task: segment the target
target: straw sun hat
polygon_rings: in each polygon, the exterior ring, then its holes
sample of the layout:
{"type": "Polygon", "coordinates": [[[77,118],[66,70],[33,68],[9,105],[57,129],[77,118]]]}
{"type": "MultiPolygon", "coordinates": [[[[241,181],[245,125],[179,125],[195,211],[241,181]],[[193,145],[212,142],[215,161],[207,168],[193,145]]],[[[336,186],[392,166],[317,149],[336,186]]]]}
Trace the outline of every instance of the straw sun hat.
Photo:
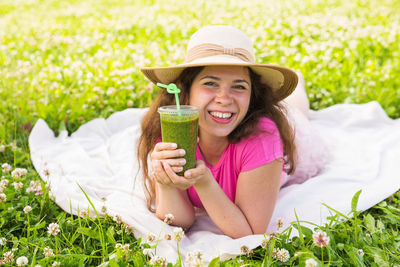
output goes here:
{"type": "Polygon", "coordinates": [[[255,59],[252,42],[246,34],[236,28],[229,26],[217,25],[219,26],[207,26],[200,29],[196,32],[190,38],[184,63],[179,65],[167,67],[145,67],[140,69],[148,79],[155,84],[159,83],[168,84],[175,81],[184,69],[190,67],[217,65],[238,66],[246,66],[252,69],[256,73],[260,75],[263,83],[267,84],[273,91],[277,99],[282,100],[293,92],[298,82],[298,77],[296,73],[288,68],[271,64],[256,64],[255,59]]]}

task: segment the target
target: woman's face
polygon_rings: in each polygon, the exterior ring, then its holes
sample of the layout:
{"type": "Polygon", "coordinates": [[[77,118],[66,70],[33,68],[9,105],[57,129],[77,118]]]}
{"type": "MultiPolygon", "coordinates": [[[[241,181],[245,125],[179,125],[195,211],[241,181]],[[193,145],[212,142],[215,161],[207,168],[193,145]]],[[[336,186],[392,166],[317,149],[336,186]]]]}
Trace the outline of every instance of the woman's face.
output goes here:
{"type": "Polygon", "coordinates": [[[251,82],[248,68],[240,66],[208,66],[203,69],[196,77],[193,82],[190,91],[190,105],[196,106],[200,108],[199,121],[200,136],[221,137],[227,137],[237,126],[243,119],[248,111],[251,93],[251,82]]]}

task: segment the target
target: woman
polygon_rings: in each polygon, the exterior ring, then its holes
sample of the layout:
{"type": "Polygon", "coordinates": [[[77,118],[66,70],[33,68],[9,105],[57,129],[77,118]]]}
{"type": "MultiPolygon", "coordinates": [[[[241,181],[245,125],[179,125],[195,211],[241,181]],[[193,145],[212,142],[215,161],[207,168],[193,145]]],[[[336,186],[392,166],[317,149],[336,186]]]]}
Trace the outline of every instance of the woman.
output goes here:
{"type": "Polygon", "coordinates": [[[142,68],[144,75],[154,83],[160,82],[166,84],[173,82],[181,89],[180,103],[199,107],[199,136],[195,168],[186,171],[183,176],[176,175],[185,163],[182,157],[185,152],[174,144],[161,142],[160,120],[157,107],[174,104],[174,96],[163,90],[154,102],[142,122],[142,133],[139,143],[138,157],[141,162],[149,209],[153,210],[161,220],[169,213],[174,215],[173,225],[189,228],[195,222],[195,208],[203,208],[223,233],[233,238],[265,233],[273,212],[279,190],[288,174],[294,173],[295,165],[295,148],[293,131],[286,117],[282,100],[286,98],[286,105],[295,104],[307,115],[308,109],[308,102],[303,88],[299,87],[291,98],[287,98],[296,88],[298,77],[292,70],[275,65],[255,64],[252,42],[244,33],[235,28],[227,26],[209,26],[201,29],[192,36],[189,42],[185,63],[174,67],[154,68],[142,68]],[[151,172],[148,164],[148,156],[151,161],[151,172]]]}

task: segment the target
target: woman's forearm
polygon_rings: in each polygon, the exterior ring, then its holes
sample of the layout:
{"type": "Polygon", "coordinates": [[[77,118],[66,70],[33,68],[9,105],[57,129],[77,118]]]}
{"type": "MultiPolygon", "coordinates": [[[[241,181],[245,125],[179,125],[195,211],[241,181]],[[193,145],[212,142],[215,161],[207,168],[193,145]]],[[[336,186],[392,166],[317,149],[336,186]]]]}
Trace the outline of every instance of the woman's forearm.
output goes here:
{"type": "Polygon", "coordinates": [[[163,220],[166,214],[174,214],[174,219],[172,225],[178,226],[184,228],[182,229],[187,229],[194,223],[195,217],[194,209],[187,195],[186,190],[182,190],[177,188],[157,183],[156,187],[156,213],[157,217],[163,220]]]}
{"type": "Polygon", "coordinates": [[[206,183],[195,185],[194,187],[202,203],[208,214],[213,221],[225,235],[227,235],[233,238],[238,238],[253,234],[251,227],[243,213],[238,206],[229,199],[215,180],[213,179],[206,183]]]}

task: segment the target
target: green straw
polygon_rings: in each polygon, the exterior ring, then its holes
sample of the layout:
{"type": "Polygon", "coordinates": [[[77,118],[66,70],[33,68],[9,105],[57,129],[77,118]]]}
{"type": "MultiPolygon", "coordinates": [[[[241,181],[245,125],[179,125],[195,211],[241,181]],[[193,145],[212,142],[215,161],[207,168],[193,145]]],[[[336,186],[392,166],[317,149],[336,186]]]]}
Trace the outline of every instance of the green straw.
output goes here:
{"type": "Polygon", "coordinates": [[[176,94],[175,95],[177,110],[180,111],[179,97],[178,94],[182,91],[173,83],[171,83],[167,85],[161,83],[157,83],[157,86],[164,88],[166,88],[168,93],[172,94],[176,94]]]}

